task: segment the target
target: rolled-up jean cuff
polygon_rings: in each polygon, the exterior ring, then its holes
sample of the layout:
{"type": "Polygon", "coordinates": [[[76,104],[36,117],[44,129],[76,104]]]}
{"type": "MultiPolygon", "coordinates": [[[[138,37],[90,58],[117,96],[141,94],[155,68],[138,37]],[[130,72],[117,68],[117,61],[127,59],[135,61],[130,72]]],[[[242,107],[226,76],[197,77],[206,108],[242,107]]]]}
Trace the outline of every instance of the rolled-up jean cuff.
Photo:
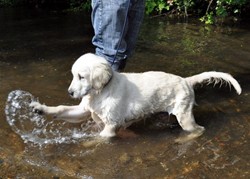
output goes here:
{"type": "Polygon", "coordinates": [[[114,63],[120,63],[118,62],[123,61],[127,59],[127,55],[123,54],[119,55],[120,54],[112,55],[105,54],[101,52],[97,49],[96,50],[96,55],[104,57],[111,65],[114,63]]]}

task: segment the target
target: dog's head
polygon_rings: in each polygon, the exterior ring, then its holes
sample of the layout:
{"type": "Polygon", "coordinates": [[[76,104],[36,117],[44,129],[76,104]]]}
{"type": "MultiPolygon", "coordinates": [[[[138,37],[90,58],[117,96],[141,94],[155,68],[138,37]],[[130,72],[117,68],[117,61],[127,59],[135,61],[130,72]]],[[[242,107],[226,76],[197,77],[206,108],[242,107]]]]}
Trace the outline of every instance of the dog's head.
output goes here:
{"type": "Polygon", "coordinates": [[[104,58],[90,53],[83,55],[79,58],[76,61],[73,65],[72,68],[73,79],[68,90],[69,94],[74,98],[81,98],[86,95],[89,94],[94,91],[95,92],[99,93],[110,80],[112,77],[112,68],[104,58]]]}

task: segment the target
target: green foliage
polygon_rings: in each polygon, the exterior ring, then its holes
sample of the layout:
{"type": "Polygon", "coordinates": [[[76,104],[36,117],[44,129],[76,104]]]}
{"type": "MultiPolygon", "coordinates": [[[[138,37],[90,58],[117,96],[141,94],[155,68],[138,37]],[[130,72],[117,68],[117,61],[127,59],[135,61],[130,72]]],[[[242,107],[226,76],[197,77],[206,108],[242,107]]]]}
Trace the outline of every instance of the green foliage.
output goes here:
{"type": "Polygon", "coordinates": [[[75,12],[84,10],[86,11],[90,11],[91,7],[91,0],[69,0],[70,8],[69,10],[71,11],[75,11],[75,12]]]}
{"type": "Polygon", "coordinates": [[[248,3],[249,3],[248,0],[217,0],[216,2],[212,0],[210,0],[208,5],[207,10],[204,16],[200,19],[201,21],[206,23],[207,24],[214,24],[216,18],[224,18],[229,16],[233,16],[241,13],[241,8],[248,3]]]}
{"type": "Polygon", "coordinates": [[[199,19],[206,24],[210,25],[215,23],[214,13],[213,12],[209,12],[211,13],[208,13],[204,16],[199,19]]]}
{"type": "Polygon", "coordinates": [[[165,0],[147,0],[146,3],[146,14],[148,14],[148,15],[153,13],[154,12],[158,12],[156,13],[161,14],[163,10],[169,10],[171,5],[170,3],[169,5],[169,2],[165,0]]]}
{"type": "Polygon", "coordinates": [[[147,0],[146,3],[146,14],[151,14],[174,13],[178,15],[183,15],[188,16],[190,12],[203,12],[203,14],[195,14],[197,15],[201,15],[203,16],[199,19],[203,22],[207,24],[213,24],[215,23],[217,18],[224,18],[230,16],[239,15],[241,12],[242,7],[247,4],[249,4],[249,0],[203,0],[199,1],[195,0],[147,0]],[[205,7],[206,9],[203,8],[205,7]]]}
{"type": "MultiPolygon", "coordinates": [[[[226,17],[231,16],[241,15],[241,11],[244,7],[245,11],[250,10],[250,0],[146,0],[146,5],[145,10],[147,15],[152,15],[171,14],[188,16],[191,15],[201,16],[200,20],[206,24],[212,24],[216,23],[217,19],[222,19],[226,17]]],[[[91,0],[61,0],[68,4],[69,11],[91,11],[91,0]]],[[[29,4],[43,2],[50,2],[50,0],[0,0],[0,7],[12,6],[29,4]]],[[[55,0],[55,4],[57,3],[55,0]]]]}
{"type": "Polygon", "coordinates": [[[151,14],[158,13],[156,14],[168,13],[172,13],[179,14],[177,15],[183,14],[187,16],[188,16],[188,12],[187,14],[188,9],[194,5],[194,0],[146,0],[146,14],[151,14]]]}
{"type": "Polygon", "coordinates": [[[15,2],[15,0],[0,0],[0,7],[4,6],[3,7],[13,6],[15,2]]]}

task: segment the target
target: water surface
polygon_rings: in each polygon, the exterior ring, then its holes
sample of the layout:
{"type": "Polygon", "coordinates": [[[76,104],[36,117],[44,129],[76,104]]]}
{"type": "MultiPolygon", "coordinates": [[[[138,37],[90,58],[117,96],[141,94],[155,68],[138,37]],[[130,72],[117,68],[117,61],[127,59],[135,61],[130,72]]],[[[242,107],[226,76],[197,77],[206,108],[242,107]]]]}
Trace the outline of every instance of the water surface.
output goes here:
{"type": "MultiPolygon", "coordinates": [[[[146,120],[129,128],[129,131],[124,132],[118,137],[105,142],[97,137],[80,139],[72,141],[43,144],[22,139],[12,128],[6,120],[6,116],[4,111],[8,94],[12,91],[18,89],[28,91],[42,102],[51,105],[65,104],[72,105],[80,102],[68,97],[67,89],[72,77],[70,71],[71,66],[76,59],[85,52],[93,51],[91,44],[92,31],[89,16],[85,14],[71,14],[57,13],[19,9],[1,9],[0,14],[1,23],[0,32],[0,103],[1,110],[0,117],[0,178],[58,177],[63,178],[249,178],[250,164],[249,151],[250,89],[250,28],[248,24],[218,27],[213,26],[207,27],[195,20],[184,22],[180,20],[170,20],[163,18],[145,19],[134,56],[129,61],[125,72],[141,72],[151,70],[158,70],[183,76],[187,76],[209,70],[227,72],[233,75],[242,86],[243,92],[240,96],[227,86],[199,86],[195,91],[198,105],[194,109],[194,113],[197,123],[204,126],[206,130],[202,136],[194,140],[180,144],[175,142],[178,137],[184,135],[174,118],[163,113],[151,116],[146,120]]],[[[59,121],[55,125],[63,131],[81,129],[81,124],[66,124],[59,121]]]]}

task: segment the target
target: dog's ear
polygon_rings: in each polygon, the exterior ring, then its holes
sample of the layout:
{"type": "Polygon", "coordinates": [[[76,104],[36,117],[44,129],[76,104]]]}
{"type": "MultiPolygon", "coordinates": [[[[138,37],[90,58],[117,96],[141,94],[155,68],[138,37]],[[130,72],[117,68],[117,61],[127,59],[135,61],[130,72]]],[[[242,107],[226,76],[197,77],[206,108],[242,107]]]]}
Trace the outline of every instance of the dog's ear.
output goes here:
{"type": "Polygon", "coordinates": [[[90,75],[92,86],[95,90],[100,90],[108,83],[112,76],[112,69],[109,64],[105,63],[99,63],[95,65],[94,65],[91,71],[91,75],[90,75]]]}

